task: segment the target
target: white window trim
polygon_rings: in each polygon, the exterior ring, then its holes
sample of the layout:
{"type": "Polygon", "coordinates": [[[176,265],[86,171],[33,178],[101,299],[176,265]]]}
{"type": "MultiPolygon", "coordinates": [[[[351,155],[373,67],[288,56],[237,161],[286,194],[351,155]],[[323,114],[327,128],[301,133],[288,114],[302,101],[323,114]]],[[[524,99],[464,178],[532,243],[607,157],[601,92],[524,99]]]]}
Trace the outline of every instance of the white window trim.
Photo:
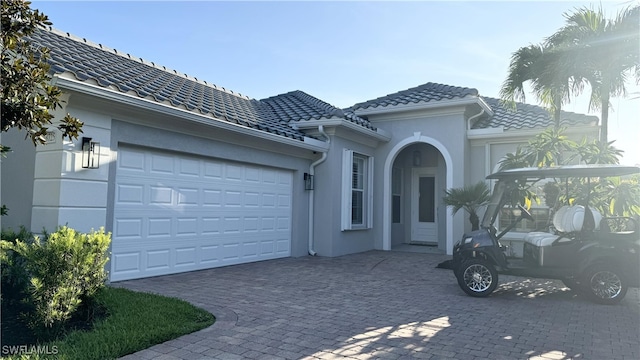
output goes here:
{"type": "Polygon", "coordinates": [[[341,231],[356,230],[371,229],[373,222],[373,174],[374,158],[369,155],[347,149],[344,149],[343,153],[341,210],[341,231]],[[352,216],[351,212],[352,206],[352,181],[353,161],[354,153],[367,158],[366,167],[366,186],[364,197],[364,224],[352,224],[352,216]]]}

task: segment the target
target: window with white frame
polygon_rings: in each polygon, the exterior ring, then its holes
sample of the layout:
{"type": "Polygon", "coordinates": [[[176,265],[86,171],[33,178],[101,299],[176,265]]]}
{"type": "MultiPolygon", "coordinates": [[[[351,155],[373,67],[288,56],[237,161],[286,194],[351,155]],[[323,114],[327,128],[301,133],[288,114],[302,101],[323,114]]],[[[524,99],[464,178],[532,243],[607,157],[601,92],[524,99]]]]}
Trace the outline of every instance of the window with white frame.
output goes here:
{"type": "Polygon", "coordinates": [[[401,223],[401,209],[402,201],[401,203],[402,193],[402,169],[393,167],[392,172],[392,223],[401,223]]]}
{"type": "Polygon", "coordinates": [[[350,150],[345,150],[343,158],[343,172],[342,177],[343,181],[342,204],[342,230],[351,230],[371,228],[372,222],[372,184],[373,158],[350,150]]]}

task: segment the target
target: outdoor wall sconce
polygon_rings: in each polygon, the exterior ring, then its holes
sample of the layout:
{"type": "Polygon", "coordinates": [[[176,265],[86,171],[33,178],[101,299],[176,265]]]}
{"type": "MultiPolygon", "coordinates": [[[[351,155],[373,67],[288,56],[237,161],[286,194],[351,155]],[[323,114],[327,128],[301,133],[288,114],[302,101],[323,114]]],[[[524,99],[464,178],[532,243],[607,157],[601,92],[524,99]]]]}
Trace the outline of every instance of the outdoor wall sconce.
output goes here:
{"type": "Polygon", "coordinates": [[[99,168],[100,148],[100,142],[93,142],[92,138],[84,137],[82,139],[82,168],[96,169],[99,168]]]}
{"type": "Polygon", "coordinates": [[[313,190],[314,188],[314,175],[312,175],[308,173],[304,173],[304,178],[305,190],[313,190]]]}
{"type": "Polygon", "coordinates": [[[421,152],[417,150],[413,152],[413,165],[414,167],[418,167],[422,165],[421,152]]]}

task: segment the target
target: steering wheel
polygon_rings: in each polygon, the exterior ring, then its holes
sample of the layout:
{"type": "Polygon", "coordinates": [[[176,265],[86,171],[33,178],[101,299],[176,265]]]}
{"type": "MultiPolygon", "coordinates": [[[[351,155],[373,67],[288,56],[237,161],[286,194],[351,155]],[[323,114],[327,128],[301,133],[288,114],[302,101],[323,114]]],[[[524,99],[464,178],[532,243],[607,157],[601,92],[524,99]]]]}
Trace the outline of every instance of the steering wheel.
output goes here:
{"type": "Polygon", "coordinates": [[[521,217],[527,219],[531,221],[534,221],[534,219],[529,211],[521,205],[519,204],[518,203],[517,207],[521,212],[521,217]]]}

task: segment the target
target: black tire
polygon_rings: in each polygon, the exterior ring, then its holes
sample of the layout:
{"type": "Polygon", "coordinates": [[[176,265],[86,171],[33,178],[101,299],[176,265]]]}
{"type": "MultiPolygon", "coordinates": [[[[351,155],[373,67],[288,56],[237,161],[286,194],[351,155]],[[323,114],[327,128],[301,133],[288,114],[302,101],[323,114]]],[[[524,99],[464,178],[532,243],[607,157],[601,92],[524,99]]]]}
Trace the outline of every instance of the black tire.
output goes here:
{"type": "Polygon", "coordinates": [[[467,294],[474,297],[485,297],[491,294],[496,288],[498,284],[498,274],[494,266],[487,261],[481,258],[472,258],[463,262],[456,272],[456,276],[460,287],[467,294]]]}
{"type": "Polygon", "coordinates": [[[587,269],[584,273],[581,281],[582,287],[589,298],[595,302],[608,305],[618,304],[625,296],[628,290],[628,286],[624,277],[620,271],[616,267],[603,264],[596,264],[587,269]]]}

